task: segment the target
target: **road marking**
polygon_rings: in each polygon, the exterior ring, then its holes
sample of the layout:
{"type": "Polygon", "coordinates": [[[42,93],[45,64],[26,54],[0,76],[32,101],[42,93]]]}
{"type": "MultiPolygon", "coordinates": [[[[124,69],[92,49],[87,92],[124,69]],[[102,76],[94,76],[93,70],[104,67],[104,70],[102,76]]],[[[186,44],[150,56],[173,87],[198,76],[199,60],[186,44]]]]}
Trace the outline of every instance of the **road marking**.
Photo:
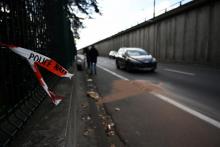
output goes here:
{"type": "Polygon", "coordinates": [[[192,76],[195,76],[195,73],[186,72],[172,69],[165,68],[164,70],[166,71],[178,73],[192,76]]]}
{"type": "Polygon", "coordinates": [[[114,72],[106,68],[101,66],[102,65],[97,65],[97,66],[105,71],[106,71],[112,74],[113,75],[114,75],[119,78],[125,80],[129,80],[129,79],[114,72]]]}
{"type": "Polygon", "coordinates": [[[175,101],[170,98],[154,92],[149,92],[153,95],[164,101],[177,107],[182,110],[191,114],[194,116],[196,116],[196,117],[201,119],[202,120],[207,122],[218,128],[220,128],[220,122],[217,121],[198,112],[186,106],[175,101]]]}
{"type": "MultiPolygon", "coordinates": [[[[194,116],[212,125],[218,128],[220,128],[220,122],[217,121],[194,110],[182,104],[178,103],[178,102],[173,100],[170,98],[154,92],[150,92],[151,94],[164,101],[175,106],[176,107],[194,116]]],[[[125,80],[129,80],[129,79],[114,72],[99,65],[96,65],[100,68],[112,74],[113,75],[114,75],[119,78],[125,80]]]]}

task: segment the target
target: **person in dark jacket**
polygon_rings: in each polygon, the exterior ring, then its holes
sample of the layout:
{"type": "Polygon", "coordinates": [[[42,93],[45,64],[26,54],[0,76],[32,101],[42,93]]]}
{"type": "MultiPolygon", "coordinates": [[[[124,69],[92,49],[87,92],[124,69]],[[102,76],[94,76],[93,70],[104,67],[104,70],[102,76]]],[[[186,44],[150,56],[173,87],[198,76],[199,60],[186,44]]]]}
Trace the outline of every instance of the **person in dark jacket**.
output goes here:
{"type": "Polygon", "coordinates": [[[94,75],[95,73],[96,75],[96,68],[97,58],[99,55],[99,54],[96,48],[94,48],[96,47],[92,45],[90,51],[89,52],[90,66],[90,73],[94,75]]]}

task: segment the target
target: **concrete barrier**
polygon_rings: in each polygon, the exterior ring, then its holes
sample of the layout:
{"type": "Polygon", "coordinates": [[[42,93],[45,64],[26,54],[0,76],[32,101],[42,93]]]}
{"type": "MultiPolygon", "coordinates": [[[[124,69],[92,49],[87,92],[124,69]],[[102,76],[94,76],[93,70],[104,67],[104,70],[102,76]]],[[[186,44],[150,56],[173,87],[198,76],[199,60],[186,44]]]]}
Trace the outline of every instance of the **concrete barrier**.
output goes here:
{"type": "Polygon", "coordinates": [[[117,50],[121,47],[140,47],[145,49],[151,52],[159,61],[164,62],[178,62],[185,63],[202,64],[206,64],[220,67],[220,18],[220,1],[214,0],[201,0],[197,1],[193,1],[166,13],[128,29],[96,43],[95,44],[101,55],[107,56],[110,50],[117,50]]]}

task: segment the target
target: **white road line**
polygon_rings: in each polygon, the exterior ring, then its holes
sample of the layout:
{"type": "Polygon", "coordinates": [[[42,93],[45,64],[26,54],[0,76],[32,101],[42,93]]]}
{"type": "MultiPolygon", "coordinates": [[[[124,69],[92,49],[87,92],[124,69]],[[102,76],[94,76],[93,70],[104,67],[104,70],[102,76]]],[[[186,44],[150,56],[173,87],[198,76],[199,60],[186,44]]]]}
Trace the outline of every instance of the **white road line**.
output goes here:
{"type": "Polygon", "coordinates": [[[166,71],[173,72],[177,73],[182,74],[193,76],[195,76],[195,73],[186,72],[172,69],[167,68],[163,69],[166,71]]]}
{"type": "MultiPolygon", "coordinates": [[[[200,119],[218,128],[220,128],[220,122],[217,121],[194,110],[186,106],[175,101],[170,98],[154,92],[150,92],[151,94],[164,101],[175,106],[180,109],[200,119]]],[[[129,80],[129,79],[114,72],[99,65],[96,65],[100,68],[104,70],[121,79],[125,80],[129,80]]]]}
{"type": "Polygon", "coordinates": [[[220,128],[220,122],[217,121],[198,112],[190,108],[175,101],[170,98],[154,92],[149,92],[153,95],[164,101],[177,107],[182,110],[191,114],[194,116],[196,116],[196,117],[201,119],[202,120],[207,122],[218,128],[220,128]]]}
{"type": "Polygon", "coordinates": [[[114,72],[109,70],[109,69],[106,68],[101,66],[102,65],[97,65],[97,66],[105,71],[106,71],[119,78],[125,80],[129,80],[129,79],[118,74],[114,72]]]}

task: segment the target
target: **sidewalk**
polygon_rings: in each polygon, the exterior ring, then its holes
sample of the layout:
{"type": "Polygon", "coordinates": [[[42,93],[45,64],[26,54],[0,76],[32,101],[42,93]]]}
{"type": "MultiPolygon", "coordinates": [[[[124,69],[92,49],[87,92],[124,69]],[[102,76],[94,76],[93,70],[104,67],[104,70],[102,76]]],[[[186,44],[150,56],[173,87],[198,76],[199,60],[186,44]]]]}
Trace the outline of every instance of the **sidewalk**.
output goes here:
{"type": "Polygon", "coordinates": [[[77,71],[75,67],[70,69],[70,72],[75,74],[72,80],[66,79],[61,79],[55,87],[55,92],[59,95],[64,96],[64,100],[57,106],[55,106],[50,102],[49,98],[46,98],[39,108],[36,111],[33,116],[24,127],[22,131],[20,131],[12,142],[11,141],[10,147],[108,147],[123,146],[114,131],[114,125],[112,121],[110,127],[109,123],[110,118],[105,112],[104,108],[100,105],[97,105],[95,99],[88,97],[88,91],[96,93],[96,87],[93,82],[93,78],[88,76],[85,71],[77,71]]]}

